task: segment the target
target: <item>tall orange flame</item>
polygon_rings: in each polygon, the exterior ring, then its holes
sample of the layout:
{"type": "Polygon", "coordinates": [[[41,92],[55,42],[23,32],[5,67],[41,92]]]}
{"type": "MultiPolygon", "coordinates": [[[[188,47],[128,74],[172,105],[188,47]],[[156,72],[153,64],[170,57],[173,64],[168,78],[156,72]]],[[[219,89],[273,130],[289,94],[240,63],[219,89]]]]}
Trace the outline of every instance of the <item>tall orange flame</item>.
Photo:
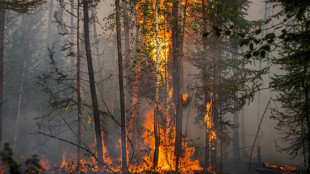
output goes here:
{"type": "MultiPolygon", "coordinates": [[[[212,116],[212,105],[213,101],[212,98],[213,98],[211,93],[211,98],[210,102],[207,102],[206,105],[206,113],[204,119],[204,121],[206,125],[206,133],[208,134],[208,138],[209,138],[208,142],[211,143],[210,150],[216,150],[212,148],[216,147],[215,146],[216,140],[217,142],[217,137],[216,130],[214,126],[214,120],[212,116]]],[[[211,165],[209,166],[208,166],[207,170],[211,173],[215,174],[216,173],[211,165]]]]}

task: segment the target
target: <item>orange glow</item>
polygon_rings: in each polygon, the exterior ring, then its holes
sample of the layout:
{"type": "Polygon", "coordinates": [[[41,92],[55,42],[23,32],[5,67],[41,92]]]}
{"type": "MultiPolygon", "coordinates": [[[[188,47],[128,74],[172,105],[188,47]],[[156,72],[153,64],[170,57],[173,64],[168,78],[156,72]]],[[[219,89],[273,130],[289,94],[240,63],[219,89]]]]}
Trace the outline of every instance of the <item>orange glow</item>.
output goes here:
{"type": "MultiPolygon", "coordinates": [[[[154,23],[155,20],[147,17],[144,13],[146,0],[142,0],[137,2],[136,6],[138,26],[147,30],[144,34],[143,43],[144,47],[146,44],[150,60],[155,63],[157,59],[156,51],[156,47],[159,47],[159,66],[155,73],[160,75],[158,87],[165,90],[166,97],[163,103],[159,102],[158,107],[161,112],[158,130],[159,143],[158,164],[156,168],[153,167],[153,160],[155,148],[154,121],[154,106],[149,108],[141,114],[143,123],[143,130],[140,137],[137,136],[136,140],[135,155],[142,159],[135,163],[129,163],[130,157],[130,144],[127,145],[127,162],[129,172],[136,173],[169,173],[175,171],[176,162],[175,155],[175,139],[176,135],[175,122],[173,115],[177,112],[173,103],[173,89],[171,86],[173,80],[168,68],[170,50],[172,46],[172,31],[167,20],[167,14],[162,12],[167,10],[171,12],[172,2],[162,1],[157,2],[159,11],[158,17],[159,29],[158,33],[159,43],[157,46],[154,23]]],[[[195,152],[195,147],[188,145],[187,138],[182,137],[182,150],[183,152],[179,162],[179,173],[194,173],[194,171],[200,171],[202,170],[197,159],[192,159],[195,152]]],[[[98,172],[98,168],[96,160],[93,158],[88,158],[81,156],[80,167],[80,172],[98,172]]],[[[103,142],[103,161],[116,172],[121,172],[121,157],[115,158],[110,158],[103,142]]],[[[77,156],[72,152],[70,156],[64,153],[62,163],[60,167],[67,173],[72,173],[76,171],[77,162],[68,159],[73,159],[77,156]]],[[[149,16],[155,16],[154,10],[155,12],[154,0],[147,0],[150,5],[148,10],[149,16]]],[[[208,128],[212,129],[212,120],[211,115],[204,118],[208,128]]],[[[134,121],[129,121],[128,128],[126,128],[134,132],[134,121]]],[[[183,94],[183,104],[189,101],[189,94],[183,94]]],[[[121,143],[119,138],[119,143],[113,148],[121,150],[121,143]]],[[[216,139],[216,133],[211,131],[211,139],[216,139]]],[[[93,151],[95,151],[96,139],[94,143],[90,148],[93,151]]],[[[88,124],[92,124],[93,123],[91,118],[89,115],[88,124]]],[[[133,103],[137,103],[137,97],[133,97],[133,103]]],[[[208,110],[211,110],[211,103],[210,105],[208,110]]],[[[185,0],[182,4],[184,5],[185,0]]]]}
{"type": "MultiPolygon", "coordinates": [[[[44,159],[40,159],[40,163],[41,167],[45,170],[49,170],[51,168],[51,164],[50,163],[47,159],[43,158],[44,159]]],[[[40,172],[44,172],[42,171],[44,170],[40,171],[40,172]]]]}
{"type": "MultiPolygon", "coordinates": [[[[77,158],[76,157],[76,152],[69,152],[71,153],[64,152],[62,158],[62,162],[60,166],[59,167],[58,171],[63,171],[67,173],[73,173],[77,171],[77,161],[73,159],[77,158]]],[[[80,165],[80,172],[88,173],[91,172],[99,172],[98,163],[94,157],[87,157],[82,154],[84,153],[81,153],[81,160],[79,161],[80,165]]],[[[103,140],[102,142],[103,148],[102,146],[103,153],[103,157],[102,161],[106,164],[110,166],[111,166],[112,169],[116,171],[120,171],[117,169],[112,167],[112,160],[109,156],[106,148],[105,147],[103,140]]],[[[44,167],[45,166],[49,166],[51,165],[47,162],[49,161],[42,160],[44,161],[40,161],[40,163],[43,167],[45,169],[49,169],[44,167]]],[[[96,138],[94,142],[90,147],[90,150],[94,152],[95,151],[96,143],[96,138]]]]}
{"type": "Polygon", "coordinates": [[[183,100],[183,104],[184,104],[188,103],[189,99],[189,95],[185,93],[185,95],[184,93],[182,98],[183,100]]]}
{"type": "MultiPolygon", "coordinates": [[[[206,113],[204,119],[204,121],[206,125],[206,133],[208,134],[209,140],[208,140],[211,145],[210,147],[210,151],[213,150],[215,150],[215,144],[217,140],[216,128],[215,130],[214,126],[214,122],[212,112],[212,105],[213,99],[212,101],[213,96],[211,93],[211,98],[210,102],[207,102],[206,105],[206,113]]],[[[212,166],[209,166],[207,170],[211,173],[215,174],[216,173],[213,168],[212,166]]]]}

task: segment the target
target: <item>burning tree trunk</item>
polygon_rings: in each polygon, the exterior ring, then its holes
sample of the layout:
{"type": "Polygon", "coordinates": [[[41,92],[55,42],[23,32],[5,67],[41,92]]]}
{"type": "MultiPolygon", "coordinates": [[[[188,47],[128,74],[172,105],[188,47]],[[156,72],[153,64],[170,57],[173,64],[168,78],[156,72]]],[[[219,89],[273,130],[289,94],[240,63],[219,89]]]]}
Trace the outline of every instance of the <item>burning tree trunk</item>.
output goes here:
{"type": "Polygon", "coordinates": [[[155,99],[155,103],[154,120],[154,130],[155,144],[155,148],[153,162],[154,168],[155,170],[158,164],[159,151],[159,147],[160,143],[159,138],[160,136],[158,132],[159,130],[158,115],[159,117],[159,106],[158,108],[159,102],[159,94],[160,80],[159,63],[160,59],[159,46],[159,33],[158,14],[158,9],[157,0],[155,0],[154,5],[155,3],[155,14],[156,36],[156,77],[156,86],[155,99]]]}
{"type": "MultiPolygon", "coordinates": [[[[89,28],[89,13],[88,15],[89,0],[83,0],[83,4],[84,24],[84,36],[85,44],[86,56],[88,68],[89,79],[91,96],[93,110],[95,127],[96,143],[98,153],[97,156],[98,159],[103,160],[102,138],[101,133],[100,119],[99,117],[98,102],[96,92],[95,82],[94,75],[92,60],[90,45],[89,28]]],[[[100,172],[103,168],[102,164],[98,164],[100,172]]]]}
{"type": "Polygon", "coordinates": [[[126,143],[126,126],[125,121],[126,123],[125,114],[125,105],[124,96],[123,77],[123,65],[122,58],[121,39],[121,35],[120,16],[120,7],[119,0],[117,0],[115,1],[116,9],[116,22],[117,42],[118,61],[119,73],[119,79],[120,99],[121,119],[121,138],[122,158],[122,172],[125,173],[127,172],[127,162],[126,143]]]}
{"type": "MultiPolygon", "coordinates": [[[[0,10],[0,149],[2,149],[2,118],[3,94],[3,59],[4,41],[4,35],[5,17],[5,12],[4,10],[0,10]]],[[[0,3],[4,2],[4,0],[0,0],[0,3]]]]}
{"type": "Polygon", "coordinates": [[[80,63],[81,65],[80,52],[80,25],[79,16],[80,18],[79,12],[80,4],[78,0],[77,5],[77,30],[76,34],[77,50],[77,95],[78,119],[78,145],[79,147],[77,149],[77,173],[79,173],[80,165],[80,157],[81,159],[80,153],[81,139],[81,71],[80,67],[81,69],[80,63]]]}
{"type": "Polygon", "coordinates": [[[175,147],[176,166],[175,167],[176,172],[178,172],[179,168],[179,162],[182,152],[182,113],[183,109],[182,105],[183,89],[183,79],[182,75],[183,75],[182,53],[183,41],[181,33],[181,29],[179,20],[179,11],[180,1],[176,0],[177,1],[173,1],[172,10],[172,53],[173,61],[172,65],[173,89],[173,96],[175,108],[175,124],[176,128],[175,147]]]}
{"type": "MultiPolygon", "coordinates": [[[[205,150],[205,157],[204,170],[207,171],[207,170],[210,165],[209,152],[210,154],[209,147],[210,149],[209,144],[210,144],[209,139],[209,133],[206,129],[206,133],[205,150]]],[[[202,71],[203,71],[204,83],[204,91],[205,99],[204,103],[208,103],[208,93],[209,93],[206,82],[207,82],[207,75],[206,68],[208,67],[204,67],[202,71]]],[[[207,26],[207,20],[206,9],[205,0],[202,0],[202,14],[204,26],[203,27],[203,32],[206,33],[207,33],[207,29],[206,24],[207,26]]],[[[203,49],[206,54],[207,45],[207,41],[206,38],[207,37],[203,38],[203,49]]],[[[208,111],[209,110],[205,111],[208,112],[208,111]]]]}
{"type": "Polygon", "coordinates": [[[214,135],[210,135],[216,137],[212,137],[210,142],[211,144],[210,148],[211,150],[211,157],[210,166],[211,166],[213,171],[216,172],[216,166],[217,158],[216,160],[217,146],[217,140],[216,136],[218,128],[218,105],[219,107],[218,100],[218,95],[217,91],[219,74],[218,64],[219,66],[218,59],[219,55],[220,57],[219,50],[219,44],[216,40],[215,47],[216,45],[215,52],[216,52],[214,57],[213,60],[214,71],[213,78],[213,85],[212,89],[213,93],[212,100],[213,100],[212,111],[212,115],[213,127],[214,135]]]}

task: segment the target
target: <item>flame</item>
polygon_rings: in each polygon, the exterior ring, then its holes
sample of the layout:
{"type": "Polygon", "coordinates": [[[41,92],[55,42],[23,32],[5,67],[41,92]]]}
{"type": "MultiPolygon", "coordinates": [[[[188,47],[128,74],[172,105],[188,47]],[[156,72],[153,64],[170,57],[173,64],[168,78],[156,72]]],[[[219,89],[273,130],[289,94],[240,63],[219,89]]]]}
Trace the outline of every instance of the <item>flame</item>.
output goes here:
{"type": "MultiPolygon", "coordinates": [[[[210,150],[215,150],[215,144],[217,140],[217,136],[215,126],[214,128],[214,123],[212,115],[212,107],[213,99],[212,101],[213,95],[214,94],[211,94],[211,98],[210,102],[207,102],[206,105],[206,113],[204,119],[204,121],[206,125],[206,133],[208,134],[209,140],[207,140],[211,143],[210,150]]],[[[213,166],[210,165],[207,169],[209,172],[214,174],[216,173],[213,166]]]]}
{"type": "MultiPolygon", "coordinates": [[[[172,101],[173,89],[168,85],[172,82],[172,77],[167,70],[168,59],[170,52],[172,31],[167,29],[166,23],[167,23],[165,14],[159,13],[158,15],[159,29],[158,33],[159,41],[158,46],[156,42],[156,35],[154,27],[154,19],[145,19],[144,11],[145,9],[145,0],[137,2],[136,9],[138,14],[137,19],[139,25],[147,30],[146,34],[144,36],[144,41],[150,51],[151,60],[155,63],[157,59],[156,50],[157,46],[160,52],[159,59],[159,66],[156,73],[160,74],[160,82],[158,87],[166,85],[166,92],[167,94],[166,103],[170,103],[166,106],[162,106],[159,104],[159,110],[163,110],[161,118],[164,121],[161,121],[158,128],[159,140],[160,140],[159,145],[158,164],[156,168],[153,167],[153,157],[155,149],[154,120],[154,107],[151,107],[145,114],[145,120],[143,126],[145,130],[142,135],[144,145],[139,144],[140,148],[137,150],[143,151],[147,150],[148,151],[143,157],[143,161],[136,165],[129,165],[129,171],[139,173],[145,171],[151,171],[163,173],[175,171],[175,157],[174,148],[176,133],[174,120],[171,115],[176,112],[175,107],[172,101]]],[[[195,147],[188,147],[185,137],[182,145],[183,149],[183,153],[180,160],[179,169],[180,173],[193,173],[194,170],[202,170],[198,160],[192,160],[191,158],[195,151],[195,147]]],[[[159,1],[157,5],[159,10],[164,9],[171,10],[172,4],[171,2],[159,1]]],[[[148,10],[149,14],[155,16],[155,12],[154,0],[149,0],[147,4],[153,4],[153,10],[148,10]]],[[[189,99],[188,94],[183,94],[183,101],[186,103],[189,99]]]]}
{"type": "MultiPolygon", "coordinates": [[[[74,160],[76,156],[76,152],[72,152],[68,153],[69,152],[64,152],[62,158],[62,162],[58,170],[61,172],[69,173],[73,173],[77,171],[77,162],[78,161],[74,160]]],[[[86,173],[93,172],[99,172],[99,169],[97,160],[93,157],[89,157],[81,155],[81,159],[79,162],[79,168],[80,172],[86,173]]],[[[103,159],[102,160],[105,164],[110,165],[113,170],[118,171],[117,168],[113,168],[112,165],[112,161],[104,144],[104,141],[102,140],[103,159]]],[[[90,147],[90,150],[94,152],[96,147],[96,139],[95,137],[94,142],[90,147]]],[[[45,165],[42,165],[44,169],[49,169],[44,167],[45,166],[49,166],[51,165],[47,161],[43,160],[42,163],[40,161],[40,164],[44,164],[45,165]]]]}
{"type": "MultiPolygon", "coordinates": [[[[136,140],[138,145],[135,150],[135,155],[142,159],[136,163],[128,164],[128,171],[134,173],[148,173],[152,172],[165,173],[169,173],[175,171],[175,138],[176,136],[175,121],[172,115],[175,114],[176,110],[172,101],[173,95],[173,89],[170,85],[172,82],[172,77],[167,70],[168,60],[172,43],[172,31],[168,29],[167,25],[170,22],[166,20],[167,16],[163,13],[158,13],[159,30],[158,32],[159,42],[157,46],[154,24],[154,20],[150,18],[145,20],[146,16],[144,13],[146,0],[142,0],[136,3],[137,19],[138,25],[148,31],[144,33],[143,46],[147,46],[150,54],[149,57],[155,63],[157,59],[156,51],[156,47],[158,47],[160,52],[159,59],[159,66],[155,73],[160,75],[160,80],[159,87],[164,87],[166,96],[164,105],[159,104],[159,110],[161,110],[161,120],[158,128],[159,142],[158,164],[156,168],[153,167],[153,156],[155,149],[154,120],[154,107],[149,108],[144,114],[143,131],[142,136],[136,140]]],[[[202,170],[197,159],[195,160],[192,159],[196,149],[188,144],[187,138],[182,138],[182,148],[183,152],[180,158],[179,171],[181,173],[194,173],[195,170],[202,170]]],[[[83,157],[80,162],[80,171],[85,173],[90,172],[98,172],[98,168],[96,160],[93,158],[87,158],[83,157]]],[[[114,159],[110,158],[103,142],[102,141],[103,146],[104,162],[112,168],[116,172],[121,172],[121,157],[114,159]]],[[[70,162],[70,159],[74,159],[74,155],[68,155],[64,152],[61,167],[67,173],[72,173],[76,171],[77,162],[70,162]]],[[[210,139],[216,139],[216,132],[212,130],[213,124],[211,116],[211,103],[207,110],[210,110],[210,117],[209,115],[205,117],[205,121],[210,132],[210,139]]],[[[158,1],[158,7],[159,11],[167,10],[171,12],[172,2],[158,1]]],[[[183,103],[187,103],[189,100],[189,94],[183,94],[183,103]]],[[[155,16],[154,9],[152,10],[148,9],[149,16],[155,16]]],[[[129,145],[127,148],[127,160],[130,160],[129,145]]],[[[133,130],[133,121],[128,124],[130,130],[133,130]]],[[[120,140],[118,144],[117,142],[116,149],[121,149],[120,140]]],[[[154,0],[148,0],[148,4],[154,4],[154,0]]],[[[96,142],[91,147],[92,151],[94,151],[96,142]]],[[[89,124],[93,123],[89,116],[88,123],[89,124]]],[[[137,103],[137,98],[135,98],[133,103],[137,103]]],[[[147,8],[155,8],[151,6],[147,8]]],[[[181,3],[184,5],[185,1],[181,3]]]]}
{"type": "MultiPolygon", "coordinates": [[[[137,165],[132,165],[129,167],[129,171],[134,173],[138,173],[148,171],[152,171],[160,173],[165,173],[170,172],[175,170],[175,158],[174,154],[175,148],[174,146],[176,133],[175,132],[175,126],[171,119],[169,115],[166,115],[165,123],[159,126],[160,138],[159,152],[158,161],[158,165],[156,169],[153,168],[153,156],[155,148],[154,123],[153,125],[154,109],[153,107],[147,111],[145,115],[146,117],[144,124],[145,131],[143,133],[142,138],[144,138],[144,144],[147,145],[147,149],[149,149],[149,153],[142,158],[144,163],[137,165]]],[[[194,173],[193,170],[202,170],[199,164],[199,160],[192,160],[191,158],[195,151],[195,147],[188,147],[186,138],[183,141],[183,149],[184,151],[181,159],[180,160],[180,167],[179,169],[180,173],[194,173]]]]}

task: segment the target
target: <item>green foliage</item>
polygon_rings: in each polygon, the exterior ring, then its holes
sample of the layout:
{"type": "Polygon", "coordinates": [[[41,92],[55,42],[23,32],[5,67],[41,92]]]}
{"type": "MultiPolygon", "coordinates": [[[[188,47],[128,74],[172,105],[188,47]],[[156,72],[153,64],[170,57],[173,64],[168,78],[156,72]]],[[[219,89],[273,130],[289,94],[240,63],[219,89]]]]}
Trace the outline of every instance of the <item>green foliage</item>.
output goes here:
{"type": "Polygon", "coordinates": [[[281,7],[278,9],[282,9],[264,23],[269,23],[274,19],[284,19],[277,24],[273,25],[268,29],[254,28],[244,32],[238,33],[241,39],[239,46],[247,48],[245,58],[262,59],[266,59],[268,54],[273,51],[277,51],[278,55],[270,58],[273,64],[277,65],[282,70],[281,74],[276,74],[272,79],[271,86],[278,94],[274,101],[282,106],[278,108],[273,108],[271,117],[279,122],[276,127],[282,134],[284,141],[290,144],[285,147],[278,147],[280,151],[288,152],[292,158],[302,156],[306,158],[305,154],[309,151],[309,135],[308,128],[310,125],[310,103],[309,99],[310,81],[310,61],[309,57],[310,53],[310,1],[306,0],[289,1],[287,0],[273,0],[270,4],[274,7],[281,7]],[[263,31],[268,33],[262,38],[258,35],[263,31]]]}
{"type": "Polygon", "coordinates": [[[21,13],[27,13],[32,10],[36,7],[46,2],[46,0],[32,0],[28,1],[24,0],[7,0],[5,1],[0,3],[0,9],[12,10],[21,13]]]}
{"type": "MultiPolygon", "coordinates": [[[[200,16],[195,18],[198,28],[193,29],[199,38],[195,39],[195,44],[198,43],[195,51],[191,52],[192,57],[189,61],[200,71],[197,76],[197,82],[192,86],[195,93],[196,100],[195,100],[198,113],[196,118],[196,122],[200,122],[204,119],[206,108],[205,110],[206,101],[210,101],[212,94],[218,96],[220,112],[218,117],[221,118],[220,124],[224,127],[222,131],[218,130],[218,134],[221,140],[225,141],[229,139],[227,128],[236,126],[225,119],[225,114],[233,113],[242,109],[247,104],[253,100],[255,93],[260,87],[258,80],[262,74],[266,73],[266,69],[259,71],[254,70],[250,68],[253,60],[240,58],[243,53],[238,47],[238,42],[242,45],[251,45],[254,52],[254,43],[258,41],[253,37],[249,39],[243,31],[248,31],[251,26],[260,26],[259,22],[252,22],[245,19],[246,14],[240,10],[247,6],[247,2],[235,0],[233,1],[227,1],[209,1],[206,8],[207,14],[206,23],[201,17],[201,5],[197,7],[196,11],[191,12],[191,16],[200,16]]],[[[257,30],[257,33],[262,32],[257,30]]],[[[254,54],[261,54],[259,52],[254,54]]]]}
{"type": "Polygon", "coordinates": [[[37,155],[34,155],[30,158],[26,160],[24,168],[25,168],[23,172],[22,169],[22,165],[17,163],[13,158],[13,152],[8,143],[6,143],[4,144],[4,148],[0,153],[1,158],[2,162],[2,165],[6,165],[7,169],[8,170],[10,174],[37,174],[45,170],[43,168],[39,163],[40,162],[37,155]]]}

